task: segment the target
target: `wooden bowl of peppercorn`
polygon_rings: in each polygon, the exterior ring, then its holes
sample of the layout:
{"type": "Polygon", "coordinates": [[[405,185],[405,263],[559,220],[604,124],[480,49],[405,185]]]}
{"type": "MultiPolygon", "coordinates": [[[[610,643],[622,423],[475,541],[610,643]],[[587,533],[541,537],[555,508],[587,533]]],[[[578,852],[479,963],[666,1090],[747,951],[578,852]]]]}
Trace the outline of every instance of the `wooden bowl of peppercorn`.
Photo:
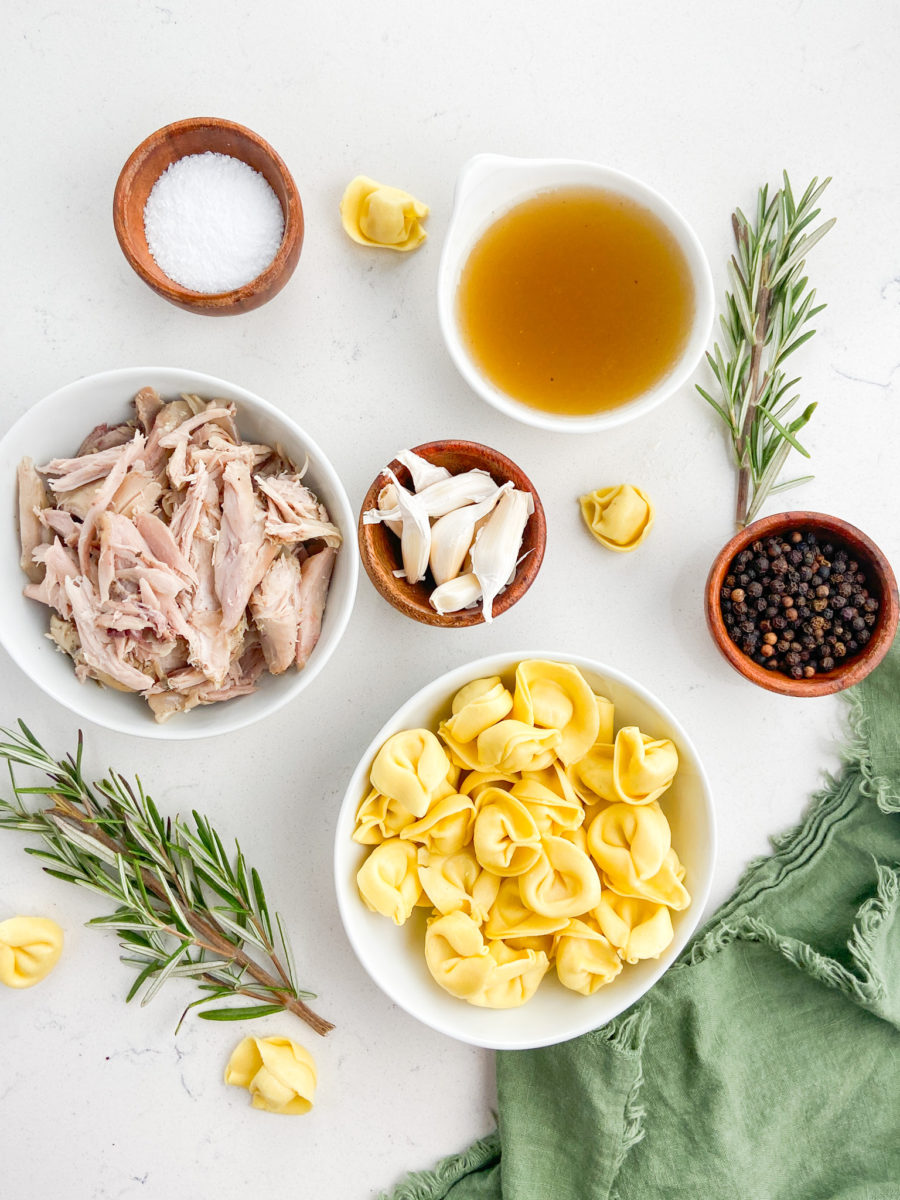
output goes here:
{"type": "Polygon", "coordinates": [[[889,562],[876,544],[859,529],[838,518],[815,512],[798,511],[771,515],[748,526],[728,542],[714,560],[706,583],[705,602],[707,625],[720,651],[733,667],[754,684],[786,696],[807,697],[832,694],[858,683],[881,662],[895,636],[900,612],[897,583],[889,562]]]}

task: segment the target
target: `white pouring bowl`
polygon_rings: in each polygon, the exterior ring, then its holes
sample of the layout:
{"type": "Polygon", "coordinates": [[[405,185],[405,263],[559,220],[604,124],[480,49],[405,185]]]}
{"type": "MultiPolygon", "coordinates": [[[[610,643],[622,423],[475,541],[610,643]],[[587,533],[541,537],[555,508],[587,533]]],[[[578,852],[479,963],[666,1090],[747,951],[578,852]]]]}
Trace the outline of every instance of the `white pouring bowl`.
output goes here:
{"type": "Polygon", "coordinates": [[[457,1040],[491,1049],[526,1049],[562,1042],[605,1024],[637,1001],[674,962],[698,924],[707,901],[715,863],[715,816],[710,784],[696,750],[682,725],[649,691],[620,671],[579,655],[542,651],[526,651],[489,656],[453,669],[422,688],[394,713],[371,741],[351,777],[338,818],[334,859],[336,892],[340,914],[351,946],[370,977],[396,1004],[422,1023],[457,1040]],[[590,686],[614,702],[616,728],[633,723],[654,737],[673,739],[679,753],[679,768],[672,786],[659,800],[672,828],[672,843],[686,869],[685,883],[693,899],[687,910],[672,915],[675,938],[659,958],[629,965],[609,984],[588,998],[563,987],[551,970],[533,997],[519,1008],[496,1010],[478,1008],[448,994],[432,978],[424,960],[425,909],[418,907],[403,927],[367,909],[358,892],[355,876],[371,848],[352,841],[357,809],[369,789],[368,774],[375,754],[388,737],[403,729],[423,727],[436,730],[439,721],[449,715],[451,700],[458,689],[474,679],[500,674],[510,686],[517,664],[524,659],[546,659],[573,664],[580,669],[590,686]]]}
{"type": "Polygon", "coordinates": [[[707,347],[715,314],[715,295],[711,271],[701,244],[686,220],[662,195],[633,177],[600,164],[564,159],[529,159],[479,153],[464,165],[457,179],[452,214],[445,238],[438,274],[438,313],[441,330],[451,358],[470,387],[496,409],[519,421],[553,432],[592,433],[613,428],[647,413],[677,391],[691,376],[707,347]],[[476,242],[505,212],[533,196],[569,187],[588,188],[615,192],[641,205],[662,221],[677,242],[687,262],[694,288],[694,310],[689,334],[683,350],[666,374],[647,390],[626,403],[609,410],[581,416],[570,416],[539,410],[517,400],[490,381],[468,350],[457,313],[457,297],[461,274],[476,242]]]}
{"type": "Polygon", "coordinates": [[[232,732],[271,715],[309,686],[326,664],[345,631],[354,602],[358,575],[358,558],[355,548],[355,519],[342,483],[328,459],[309,435],[272,404],[241,387],[196,371],[167,367],[127,367],[83,378],[67,385],[34,404],[0,440],[0,477],[6,498],[6,517],[0,524],[0,559],[7,567],[0,574],[0,642],[20,669],[51,697],[81,717],[114,731],[155,739],[187,740],[232,732]],[[142,386],[153,386],[166,400],[186,392],[235,402],[237,427],[245,439],[280,446],[298,466],[308,457],[309,465],[305,480],[325,505],[345,540],[336,560],[319,641],[302,671],[291,669],[277,677],[264,674],[255,693],[179,714],[159,725],[142,697],[77,680],[72,662],[46,637],[51,610],[23,596],[26,579],[19,566],[20,549],[16,515],[16,467],[28,455],[39,465],[54,457],[72,455],[93,427],[103,422],[114,424],[134,416],[130,400],[142,386]]]}

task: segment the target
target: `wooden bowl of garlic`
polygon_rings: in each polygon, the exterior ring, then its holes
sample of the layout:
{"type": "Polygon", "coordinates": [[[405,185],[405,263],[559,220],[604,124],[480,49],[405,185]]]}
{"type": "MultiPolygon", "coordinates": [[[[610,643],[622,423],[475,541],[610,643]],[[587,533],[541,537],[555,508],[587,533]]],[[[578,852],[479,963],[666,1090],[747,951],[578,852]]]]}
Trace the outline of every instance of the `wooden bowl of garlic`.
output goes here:
{"type": "Polygon", "coordinates": [[[537,490],[519,466],[498,451],[475,442],[449,439],[429,442],[399,453],[376,477],[363,500],[358,523],[358,540],[363,566],[377,590],[399,612],[422,623],[445,628],[461,628],[488,622],[510,609],[532,585],[543,561],[547,525],[537,490]]]}

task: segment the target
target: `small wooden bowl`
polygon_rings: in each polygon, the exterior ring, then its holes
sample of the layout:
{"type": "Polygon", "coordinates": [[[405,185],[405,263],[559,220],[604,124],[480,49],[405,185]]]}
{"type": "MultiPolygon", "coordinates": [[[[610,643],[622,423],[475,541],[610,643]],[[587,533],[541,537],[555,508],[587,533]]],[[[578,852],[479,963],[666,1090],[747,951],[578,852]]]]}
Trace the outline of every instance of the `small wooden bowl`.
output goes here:
{"type": "Polygon", "coordinates": [[[896,633],[900,611],[897,582],[889,562],[877,545],[856,527],[840,519],[816,512],[796,511],[766,517],[748,526],[729,541],[718,554],[711,567],[705,588],[705,606],[707,625],[718,648],[731,665],[748,680],[770,691],[793,697],[813,697],[835,693],[858,683],[876,667],[886,654],[896,633]],[[809,679],[796,680],[779,672],[766,670],[744,654],[728,635],[720,605],[721,589],[729,567],[736,555],[756,541],[795,530],[810,531],[851,552],[867,576],[869,590],[879,601],[878,616],[868,643],[862,651],[844,660],[831,671],[818,674],[809,679]]]}
{"type": "Polygon", "coordinates": [[[163,127],[146,138],[129,157],[118,178],[113,200],[113,216],[117,239],[129,263],[144,282],[167,301],[187,311],[212,315],[226,315],[255,309],[276,295],[287,283],[299,260],[304,234],[304,219],[299,193],[290,172],[277,152],[256,133],[238,124],[218,118],[189,118],[163,127]],[[263,175],[279,199],[284,216],[284,238],[273,260],[258,277],[236,289],[220,293],[198,293],[174,281],[159,268],[148,248],[144,226],[144,208],[153,185],[170,164],[185,156],[209,151],[229,155],[242,161],[263,175]]]}
{"type": "MultiPolygon", "coordinates": [[[[499,485],[512,479],[517,490],[531,492],[535,508],[526,525],[519,555],[524,555],[512,583],[494,600],[492,612],[495,619],[514,605],[531,586],[541,566],[546,542],[546,521],[541,501],[532,483],[517,465],[501,453],[479,443],[457,440],[438,440],[414,447],[414,452],[433,464],[446,467],[453,475],[474,469],[486,470],[499,485]]],[[[363,513],[377,506],[377,496],[388,480],[381,471],[366,494],[360,512],[358,526],[358,542],[363,565],[374,586],[391,605],[406,616],[425,624],[446,628],[463,628],[484,623],[481,607],[440,615],[430,605],[429,596],[434,587],[430,574],[414,586],[392,574],[402,567],[399,539],[383,524],[365,525],[362,519],[363,513]]],[[[396,459],[389,464],[403,486],[411,486],[410,473],[396,459]]]]}

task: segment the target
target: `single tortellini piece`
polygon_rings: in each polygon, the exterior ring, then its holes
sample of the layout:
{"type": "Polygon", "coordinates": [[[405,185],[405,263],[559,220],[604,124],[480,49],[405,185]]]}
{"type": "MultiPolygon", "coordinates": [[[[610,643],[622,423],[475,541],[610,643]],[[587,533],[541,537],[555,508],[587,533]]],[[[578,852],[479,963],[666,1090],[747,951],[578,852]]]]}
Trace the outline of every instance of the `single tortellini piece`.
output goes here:
{"type": "Polygon", "coordinates": [[[459,910],[471,917],[479,926],[483,923],[496,899],[501,882],[500,877],[482,868],[471,847],[468,846],[450,855],[433,854],[423,847],[418,850],[418,875],[423,892],[438,913],[445,915],[459,910]]]}
{"type": "Polygon", "coordinates": [[[600,878],[591,858],[573,842],[561,837],[549,837],[543,839],[541,852],[537,862],[520,877],[518,885],[523,903],[535,912],[548,917],[574,917],[585,913],[598,904],[602,893],[600,878]]]}
{"type": "Polygon", "coordinates": [[[487,728],[506,717],[513,708],[513,697],[498,676],[473,681],[462,688],[453,698],[451,709],[453,715],[440,727],[459,743],[471,742],[487,728]]]}
{"type": "Polygon", "coordinates": [[[425,728],[400,731],[388,738],[375,757],[370,773],[372,788],[396,801],[417,818],[424,816],[435,793],[446,785],[451,763],[435,734],[425,728]]]}
{"type": "Polygon", "coordinates": [[[607,888],[593,914],[599,927],[627,964],[633,964],[641,960],[658,958],[673,940],[674,934],[669,908],[663,904],[633,897],[622,897],[607,888]]]}
{"type": "Polygon", "coordinates": [[[478,736],[477,743],[481,769],[494,768],[504,772],[518,772],[544,769],[554,760],[561,738],[561,732],[554,728],[541,728],[513,719],[501,721],[487,729],[478,736]]]}
{"type": "Polygon", "coordinates": [[[511,794],[525,805],[532,816],[542,836],[550,836],[577,829],[584,821],[584,808],[577,798],[563,795],[542,781],[548,772],[535,773],[524,773],[521,779],[512,786],[511,794]]]}
{"type": "Polygon", "coordinates": [[[668,739],[654,739],[644,734],[635,726],[625,726],[619,730],[612,745],[598,743],[575,765],[574,770],[579,782],[602,800],[640,805],[651,803],[656,800],[670,787],[678,768],[678,755],[674,743],[668,739]]]}
{"type": "Polygon", "coordinates": [[[590,531],[597,540],[610,549],[621,552],[633,551],[645,538],[653,526],[654,512],[652,504],[645,492],[631,485],[624,484],[616,487],[602,488],[582,496],[580,502],[583,517],[590,531]]]}
{"type": "Polygon", "coordinates": [[[555,752],[564,764],[575,762],[583,756],[597,740],[600,716],[595,695],[578,669],[570,664],[538,660],[525,660],[518,664],[512,713],[514,718],[528,725],[559,730],[560,739],[555,752]]]}
{"type": "Polygon", "coordinates": [[[232,1054],[225,1071],[225,1083],[247,1088],[251,1094],[253,1107],[270,1112],[290,1115],[307,1113],[312,1109],[317,1082],[317,1072],[313,1058],[305,1048],[289,1039],[278,1037],[258,1038],[249,1035],[239,1043],[232,1054]]]}
{"type": "Polygon", "coordinates": [[[620,804],[612,805],[596,817],[587,832],[591,854],[598,865],[609,888],[623,896],[630,896],[663,904],[680,912],[690,904],[690,896],[683,884],[684,870],[671,846],[671,833],[665,817],[655,802],[641,807],[620,804]]]}
{"type": "Polygon", "coordinates": [[[497,1009],[506,1009],[520,1006],[531,998],[549,969],[549,958],[545,952],[522,947],[517,948],[498,939],[489,943],[489,954],[493,964],[485,982],[479,992],[467,998],[473,1005],[497,1009]]]}
{"type": "Polygon", "coordinates": [[[0,983],[15,989],[25,989],[33,986],[45,978],[57,963],[63,949],[63,930],[56,922],[48,918],[18,915],[0,922],[0,983]]]}
{"type": "Polygon", "coordinates": [[[395,838],[384,841],[375,847],[368,856],[357,874],[357,887],[362,898],[369,910],[391,918],[397,925],[402,925],[410,916],[420,897],[421,889],[418,873],[417,849],[414,843],[395,838]]]}
{"type": "Polygon", "coordinates": [[[428,923],[425,938],[425,960],[430,973],[437,983],[454,997],[470,1000],[481,992],[496,964],[484,939],[479,924],[470,916],[460,910],[435,918],[428,923]]]}
{"type": "Polygon", "coordinates": [[[488,914],[483,933],[489,939],[515,940],[516,948],[525,948],[518,939],[525,938],[542,937],[554,934],[567,925],[568,917],[549,917],[537,913],[522,902],[518,878],[508,877],[501,880],[496,898],[488,914]]]}
{"type": "Polygon", "coordinates": [[[366,845],[375,845],[385,840],[398,835],[404,827],[415,822],[415,816],[394,800],[371,789],[361,804],[357,814],[355,831],[352,836],[358,843],[366,845]]]}
{"type": "Polygon", "coordinates": [[[562,985],[583,995],[592,995],[600,988],[611,982],[622,970],[622,961],[615,948],[602,932],[584,920],[572,919],[564,930],[556,936],[555,943],[556,954],[555,963],[558,976],[562,985]]]}
{"type": "Polygon", "coordinates": [[[400,832],[401,839],[417,842],[437,854],[450,855],[460,850],[470,841],[475,817],[475,806],[470,797],[455,792],[432,804],[424,817],[403,827],[400,832]]]}
{"type": "Polygon", "coordinates": [[[653,877],[661,870],[665,857],[671,846],[671,832],[668,822],[659,805],[655,803],[641,807],[617,803],[604,808],[591,823],[588,829],[588,842],[591,855],[610,880],[628,879],[645,880],[653,877]]]}
{"type": "Polygon", "coordinates": [[[670,787],[678,768],[678,755],[674,743],[669,739],[654,739],[644,734],[636,726],[627,726],[620,729],[616,735],[612,783],[616,798],[629,804],[644,805],[655,801],[670,787]]]}
{"type": "Polygon", "coordinates": [[[414,250],[426,239],[427,235],[421,224],[429,214],[429,207],[401,189],[383,185],[365,176],[356,176],[346,188],[341,201],[340,210],[343,228],[350,237],[359,244],[387,248],[402,252],[414,250]]]}
{"type": "Polygon", "coordinates": [[[534,865],[541,857],[541,839],[536,823],[526,807],[509,793],[494,787],[483,794],[482,803],[475,818],[473,844],[477,859],[484,868],[500,876],[513,876],[522,874],[534,865]]]}

